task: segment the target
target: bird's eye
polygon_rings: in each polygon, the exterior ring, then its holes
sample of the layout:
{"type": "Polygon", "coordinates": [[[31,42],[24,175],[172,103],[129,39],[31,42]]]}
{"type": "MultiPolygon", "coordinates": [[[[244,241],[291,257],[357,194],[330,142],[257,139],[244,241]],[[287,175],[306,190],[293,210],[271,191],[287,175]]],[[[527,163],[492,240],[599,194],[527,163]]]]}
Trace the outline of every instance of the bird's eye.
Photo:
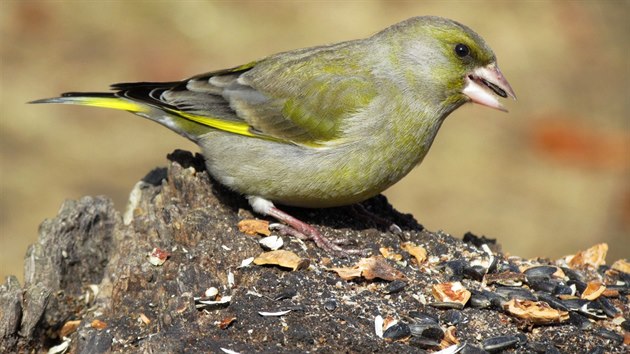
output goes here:
{"type": "Polygon", "coordinates": [[[470,50],[468,46],[460,43],[455,46],[455,52],[457,56],[462,57],[462,58],[467,56],[470,54],[470,50]]]}

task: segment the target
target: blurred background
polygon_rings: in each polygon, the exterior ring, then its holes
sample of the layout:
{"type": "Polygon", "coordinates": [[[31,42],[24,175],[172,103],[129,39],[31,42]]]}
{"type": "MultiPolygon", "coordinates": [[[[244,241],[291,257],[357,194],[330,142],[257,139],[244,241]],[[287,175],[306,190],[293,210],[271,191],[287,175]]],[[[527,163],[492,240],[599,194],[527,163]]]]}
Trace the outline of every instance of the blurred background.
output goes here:
{"type": "Polygon", "coordinates": [[[12,273],[21,277],[26,246],[36,240],[39,222],[55,216],[62,201],[88,195],[108,195],[122,212],[132,186],[155,166],[166,166],[166,154],[178,148],[198,151],[195,145],[158,125],[123,112],[82,107],[24,104],[30,100],[55,96],[64,91],[105,91],[111,82],[177,80],[203,72],[234,66],[281,51],[368,36],[394,23],[416,15],[440,15],[467,24],[486,39],[497,55],[500,66],[520,99],[506,102],[509,114],[469,104],[456,111],[446,121],[424,163],[385,194],[398,210],[411,213],[430,230],[441,229],[459,238],[467,231],[498,239],[504,251],[518,256],[556,258],[604,241],[611,245],[607,262],[630,257],[630,40],[630,1],[473,1],[461,2],[439,1],[407,2],[382,1],[324,2],[256,2],[164,1],[146,2],[104,1],[98,2],[1,0],[0,9],[0,278],[12,273]]]}

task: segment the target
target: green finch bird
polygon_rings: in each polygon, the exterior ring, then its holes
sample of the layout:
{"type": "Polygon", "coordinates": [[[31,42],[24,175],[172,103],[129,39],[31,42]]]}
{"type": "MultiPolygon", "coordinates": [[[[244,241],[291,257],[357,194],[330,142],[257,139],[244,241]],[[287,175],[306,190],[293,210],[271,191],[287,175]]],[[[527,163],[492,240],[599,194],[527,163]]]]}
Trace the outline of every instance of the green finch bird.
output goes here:
{"type": "Polygon", "coordinates": [[[195,142],[201,147],[209,173],[223,185],[246,196],[254,211],[274,218],[289,226],[283,228],[289,233],[314,240],[318,246],[330,251],[348,252],[324,237],[313,227],[278,209],[274,203],[311,208],[334,207],[360,202],[376,195],[401,179],[424,159],[445,117],[465,103],[473,102],[504,111],[497,97],[516,96],[498,67],[494,53],[481,37],[467,27],[451,20],[437,17],[415,17],[394,25],[368,38],[280,53],[240,66],[199,75],[183,81],[125,83],[112,85],[112,93],[65,93],[60,97],[35,101],[34,103],[62,103],[111,108],[130,112],[159,123],[195,142]]]}

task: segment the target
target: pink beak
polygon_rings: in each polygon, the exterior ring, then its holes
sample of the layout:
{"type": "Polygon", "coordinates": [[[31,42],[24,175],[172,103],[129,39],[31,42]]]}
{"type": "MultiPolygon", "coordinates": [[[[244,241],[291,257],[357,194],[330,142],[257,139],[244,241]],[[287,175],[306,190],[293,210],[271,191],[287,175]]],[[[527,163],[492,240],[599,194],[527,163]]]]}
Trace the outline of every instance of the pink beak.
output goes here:
{"type": "Polygon", "coordinates": [[[509,96],[516,100],[515,93],[501,72],[496,63],[492,63],[484,67],[477,68],[467,75],[466,80],[466,85],[462,92],[464,95],[468,96],[473,103],[476,103],[507,112],[507,111],[499,101],[497,96],[505,98],[509,96]]]}

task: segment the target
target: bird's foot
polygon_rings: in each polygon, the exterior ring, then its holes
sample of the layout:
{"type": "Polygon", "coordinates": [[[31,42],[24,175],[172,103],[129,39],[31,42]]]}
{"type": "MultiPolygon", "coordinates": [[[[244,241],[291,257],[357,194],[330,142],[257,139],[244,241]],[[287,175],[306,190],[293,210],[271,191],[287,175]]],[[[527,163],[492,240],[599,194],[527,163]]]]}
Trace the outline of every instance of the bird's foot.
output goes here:
{"type": "MultiPolygon", "coordinates": [[[[284,224],[278,223],[269,224],[269,228],[276,231],[280,234],[297,238],[306,241],[310,240],[314,240],[314,237],[306,235],[303,233],[298,231],[292,227],[284,224]]],[[[330,239],[324,238],[320,233],[320,236],[330,243],[340,246],[352,244],[352,241],[348,239],[330,239]]]]}
{"type": "Polygon", "coordinates": [[[302,240],[313,240],[319,248],[321,248],[329,252],[339,254],[344,256],[353,255],[366,255],[369,250],[351,249],[345,249],[339,246],[342,244],[348,244],[348,240],[331,240],[322,235],[316,228],[272,206],[267,212],[267,214],[286,224],[272,224],[271,227],[283,234],[295,237],[302,240]]]}

